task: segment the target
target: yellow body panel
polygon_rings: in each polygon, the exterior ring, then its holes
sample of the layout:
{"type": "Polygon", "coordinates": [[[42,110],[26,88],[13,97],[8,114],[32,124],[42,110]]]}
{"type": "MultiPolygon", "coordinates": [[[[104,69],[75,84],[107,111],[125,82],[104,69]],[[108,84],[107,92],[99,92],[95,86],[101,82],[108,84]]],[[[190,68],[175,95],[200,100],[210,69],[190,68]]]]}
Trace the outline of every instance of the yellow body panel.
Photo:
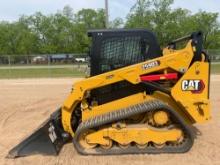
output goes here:
{"type": "Polygon", "coordinates": [[[180,103],[188,113],[193,119],[195,122],[199,122],[202,123],[210,119],[210,103],[208,99],[209,83],[209,63],[203,62],[195,62],[190,68],[182,77],[172,89],[172,91],[171,89],[172,95],[176,102],[180,103]],[[183,91],[182,87],[184,79],[185,80],[202,80],[204,86],[202,91],[198,93],[194,93],[192,92],[193,88],[193,86],[185,91],[183,91]]]}
{"type": "Polygon", "coordinates": [[[158,99],[162,101],[167,103],[170,107],[179,113],[185,121],[186,123],[190,124],[194,123],[193,122],[188,114],[186,114],[185,110],[182,108],[180,106],[173,98],[166,94],[158,91],[157,92],[153,92],[155,93],[151,96],[155,99],[158,99]]]}

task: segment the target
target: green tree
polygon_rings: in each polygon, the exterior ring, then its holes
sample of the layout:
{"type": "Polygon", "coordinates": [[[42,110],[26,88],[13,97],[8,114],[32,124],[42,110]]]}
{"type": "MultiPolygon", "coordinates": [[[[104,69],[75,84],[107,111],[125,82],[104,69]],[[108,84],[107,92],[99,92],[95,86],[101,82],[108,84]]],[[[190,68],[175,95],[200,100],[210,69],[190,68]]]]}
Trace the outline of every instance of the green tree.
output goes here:
{"type": "Polygon", "coordinates": [[[19,21],[14,23],[2,22],[0,25],[0,54],[32,54],[36,52],[37,51],[35,45],[37,41],[37,39],[36,37],[31,31],[28,27],[22,16],[19,21]]]}
{"type": "Polygon", "coordinates": [[[90,9],[83,9],[76,13],[75,16],[75,24],[74,29],[76,33],[75,32],[75,37],[76,43],[75,41],[76,52],[87,52],[90,42],[89,38],[87,36],[87,31],[93,29],[101,29],[105,28],[105,13],[103,9],[96,10],[90,9]]]}
{"type": "Polygon", "coordinates": [[[211,13],[203,11],[199,11],[199,12],[193,15],[188,19],[186,20],[188,27],[185,27],[185,29],[191,29],[195,31],[200,30],[202,30],[204,37],[204,44],[205,48],[209,49],[218,48],[220,47],[220,33],[219,24],[217,20],[218,18],[218,13],[211,13]]]}
{"type": "Polygon", "coordinates": [[[119,17],[117,18],[116,18],[112,21],[111,21],[109,26],[111,27],[109,28],[122,28],[124,23],[123,19],[119,17]]]}
{"type": "Polygon", "coordinates": [[[84,25],[86,28],[87,29],[101,28],[105,28],[105,13],[103,9],[100,9],[96,11],[92,9],[83,9],[79,11],[75,16],[75,22],[78,24],[84,25]]]}
{"type": "MultiPolygon", "coordinates": [[[[90,40],[87,36],[87,30],[92,29],[101,29],[105,28],[105,14],[104,9],[95,10],[91,9],[82,9],[75,14],[70,6],[65,6],[62,10],[50,15],[43,15],[42,13],[38,12],[30,16],[21,16],[18,21],[12,22],[8,22],[4,21],[0,22],[0,55],[13,54],[41,54],[64,53],[84,53],[88,51],[88,47],[90,44],[90,40]]],[[[180,8],[172,9],[171,6],[174,0],[137,0],[135,4],[131,9],[127,16],[125,23],[122,18],[117,18],[110,22],[110,28],[120,28],[124,26],[126,28],[145,28],[155,32],[161,45],[164,46],[173,39],[189,34],[194,31],[201,30],[204,34],[204,42],[205,48],[212,49],[220,48],[220,26],[218,20],[218,13],[213,13],[201,11],[197,13],[193,14],[188,10],[180,8]]]]}
{"type": "Polygon", "coordinates": [[[218,48],[220,43],[219,36],[220,32],[218,20],[218,13],[213,13],[201,11],[195,14],[191,14],[190,10],[182,9],[183,8],[172,9],[171,6],[175,0],[137,0],[136,4],[132,7],[130,12],[127,17],[127,21],[124,27],[131,28],[146,28],[151,30],[156,33],[161,45],[165,46],[169,42],[173,39],[177,38],[195,31],[199,30],[203,31],[204,35],[204,40],[205,40],[204,44],[205,48],[218,48]]]}
{"type": "Polygon", "coordinates": [[[150,8],[152,4],[153,3],[149,0],[137,0],[137,1],[133,7],[131,8],[130,12],[127,16],[127,20],[125,26],[127,28],[146,28],[146,27],[150,29],[151,27],[151,21],[153,14],[152,16],[152,12],[150,8]]]}

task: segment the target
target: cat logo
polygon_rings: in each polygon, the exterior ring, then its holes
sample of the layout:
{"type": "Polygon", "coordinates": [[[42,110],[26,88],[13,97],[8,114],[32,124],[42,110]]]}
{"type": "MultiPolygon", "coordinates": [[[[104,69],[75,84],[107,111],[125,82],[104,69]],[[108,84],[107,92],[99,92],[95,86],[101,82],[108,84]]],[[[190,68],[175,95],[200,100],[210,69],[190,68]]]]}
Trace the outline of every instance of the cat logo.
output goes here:
{"type": "Polygon", "coordinates": [[[193,93],[201,93],[205,87],[205,86],[202,80],[183,80],[182,83],[182,90],[185,91],[191,91],[193,93]]]}

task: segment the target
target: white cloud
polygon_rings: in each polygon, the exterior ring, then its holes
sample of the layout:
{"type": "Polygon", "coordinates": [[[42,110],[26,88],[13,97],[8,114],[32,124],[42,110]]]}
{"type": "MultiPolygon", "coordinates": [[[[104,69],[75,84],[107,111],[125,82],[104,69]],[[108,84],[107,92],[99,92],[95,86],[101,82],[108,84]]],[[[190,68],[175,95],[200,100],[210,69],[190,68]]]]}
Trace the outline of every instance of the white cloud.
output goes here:
{"type": "Polygon", "coordinates": [[[15,20],[21,15],[26,14],[24,15],[29,15],[35,13],[36,11],[40,11],[45,14],[48,14],[56,12],[58,10],[62,10],[62,9],[65,5],[69,5],[73,8],[75,12],[83,8],[93,8],[95,9],[104,7],[104,3],[103,0],[11,0],[3,1],[5,0],[0,0],[0,20],[15,20]]]}
{"type": "Polygon", "coordinates": [[[122,1],[120,0],[109,0],[110,4],[110,16],[112,16],[112,18],[121,17],[121,18],[125,18],[128,13],[129,13],[130,9],[133,5],[136,2],[133,0],[122,1]]]}
{"type": "MultiPolygon", "coordinates": [[[[104,8],[104,0],[0,0],[0,20],[7,20],[12,21],[18,19],[20,15],[24,15],[22,14],[29,15],[35,13],[36,11],[40,11],[45,14],[55,13],[58,10],[62,10],[62,9],[65,5],[69,5],[73,8],[74,12],[76,12],[81,9],[84,8],[93,8],[95,9],[100,8],[104,8]]],[[[193,11],[193,12],[197,12],[200,9],[205,10],[211,12],[219,12],[220,14],[220,9],[219,0],[199,0],[201,1],[195,0],[175,0],[175,4],[173,5],[174,9],[175,7],[179,7],[186,8],[193,11]]],[[[109,0],[110,14],[110,18],[112,19],[118,17],[120,17],[125,18],[130,9],[134,4],[137,0],[109,0]]]]}
{"type": "Polygon", "coordinates": [[[210,12],[216,12],[220,13],[220,5],[219,0],[207,0],[209,1],[205,0],[175,0],[175,2],[173,6],[176,7],[186,8],[186,9],[190,10],[194,13],[199,11],[200,9],[203,10],[210,12]]]}

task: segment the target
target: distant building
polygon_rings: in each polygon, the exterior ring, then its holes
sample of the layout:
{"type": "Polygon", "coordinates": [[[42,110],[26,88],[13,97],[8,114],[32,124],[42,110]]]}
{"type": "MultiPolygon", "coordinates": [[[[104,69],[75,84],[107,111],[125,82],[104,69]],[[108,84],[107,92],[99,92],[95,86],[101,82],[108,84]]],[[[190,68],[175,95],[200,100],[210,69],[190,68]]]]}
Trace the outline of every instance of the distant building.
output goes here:
{"type": "Polygon", "coordinates": [[[68,64],[66,63],[70,64],[75,62],[82,63],[86,62],[87,60],[86,55],[76,54],[52,54],[50,55],[38,55],[32,58],[31,62],[34,64],[43,64],[47,63],[62,64],[68,64]]]}
{"type": "Polygon", "coordinates": [[[73,60],[73,55],[65,54],[55,54],[57,55],[52,55],[48,56],[50,57],[50,62],[53,62],[51,63],[56,62],[54,63],[61,62],[59,63],[72,62],[73,60]]]}

